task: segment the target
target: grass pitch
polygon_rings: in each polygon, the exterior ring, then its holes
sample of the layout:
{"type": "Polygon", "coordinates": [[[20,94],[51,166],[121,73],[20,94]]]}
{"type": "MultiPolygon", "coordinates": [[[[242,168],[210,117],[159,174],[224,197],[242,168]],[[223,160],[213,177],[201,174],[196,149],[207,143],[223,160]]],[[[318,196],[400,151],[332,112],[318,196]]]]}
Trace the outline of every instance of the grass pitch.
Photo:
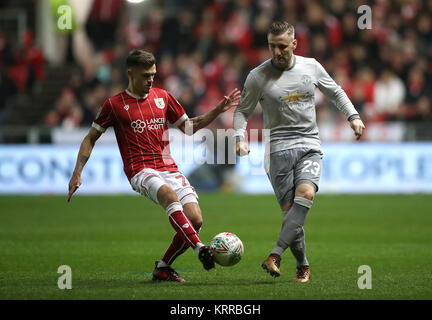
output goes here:
{"type": "Polygon", "coordinates": [[[233,267],[217,267],[209,272],[203,269],[194,252],[190,249],[172,265],[186,279],[187,283],[153,283],[151,278],[154,262],[162,256],[173,236],[173,231],[162,209],[141,196],[75,196],[70,203],[66,203],[66,197],[50,196],[0,196],[0,299],[144,299],[148,300],[189,299],[260,299],[432,299],[432,231],[432,197],[428,195],[318,195],[305,223],[308,259],[311,265],[311,282],[307,284],[292,283],[295,271],[295,261],[289,250],[282,256],[281,277],[273,279],[259,267],[273,247],[281,227],[282,218],[274,195],[252,196],[232,194],[200,194],[200,204],[203,211],[204,223],[200,237],[207,244],[218,232],[229,231],[238,234],[245,246],[245,254],[241,262],[233,267]],[[72,290],[60,290],[56,284],[60,275],[57,271],[60,265],[69,265],[72,270],[72,290]],[[372,269],[372,289],[359,289],[357,283],[359,276],[358,267],[366,264],[372,269]]]}

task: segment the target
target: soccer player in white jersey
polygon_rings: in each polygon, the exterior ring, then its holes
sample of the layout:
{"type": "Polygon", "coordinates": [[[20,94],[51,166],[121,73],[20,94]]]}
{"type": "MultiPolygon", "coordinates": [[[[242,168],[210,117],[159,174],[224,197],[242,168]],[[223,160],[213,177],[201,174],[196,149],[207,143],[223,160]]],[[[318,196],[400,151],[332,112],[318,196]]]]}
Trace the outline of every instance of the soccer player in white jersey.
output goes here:
{"type": "Polygon", "coordinates": [[[237,106],[240,99],[240,91],[236,89],[226,96],[211,110],[203,115],[189,119],[180,103],[168,92],[162,89],[152,87],[156,71],[155,58],[152,54],[143,50],[133,50],[128,55],[126,65],[129,84],[126,90],[106,100],[96,117],[88,134],[82,141],[73,173],[69,183],[68,202],[82,182],[81,173],[97,140],[108,127],[113,126],[124,167],[124,171],[133,189],[163,207],[167,214],[170,222],[176,233],[169,247],[160,261],[156,261],[153,273],[153,280],[173,281],[182,282],[186,281],[170,266],[188,247],[192,247],[206,270],[214,268],[213,256],[209,248],[202,243],[198,235],[202,222],[202,214],[198,202],[198,196],[186,178],[180,173],[174,160],[170,155],[169,142],[167,137],[168,121],[186,134],[191,135],[212,122],[217,116],[231,108],[237,106]]]}
{"type": "Polygon", "coordinates": [[[321,172],[322,156],[315,111],[314,90],[318,88],[328,97],[345,116],[358,140],[361,136],[365,128],[358,113],[345,93],[328,74],[319,62],[312,58],[301,57],[293,54],[297,44],[294,27],[286,22],[276,21],[271,24],[267,37],[271,58],[252,70],[245,81],[240,103],[234,112],[234,125],[236,140],[236,154],[240,156],[248,155],[250,149],[244,137],[248,118],[259,102],[263,110],[264,129],[269,129],[270,142],[266,149],[266,172],[271,183],[283,214],[282,228],[274,248],[268,257],[262,264],[262,268],[275,277],[280,276],[280,263],[283,252],[289,247],[297,262],[297,270],[294,281],[302,283],[310,280],[310,267],[306,257],[305,236],[303,226],[308,212],[312,205],[315,194],[318,190],[321,172]]]}

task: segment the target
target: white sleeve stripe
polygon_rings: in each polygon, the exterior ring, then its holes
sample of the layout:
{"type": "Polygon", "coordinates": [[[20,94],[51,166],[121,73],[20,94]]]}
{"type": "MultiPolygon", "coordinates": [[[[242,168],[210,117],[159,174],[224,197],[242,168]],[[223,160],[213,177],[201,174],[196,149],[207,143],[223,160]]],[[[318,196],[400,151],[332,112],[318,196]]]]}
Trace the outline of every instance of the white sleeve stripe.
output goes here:
{"type": "Polygon", "coordinates": [[[106,128],[104,128],[96,123],[94,121],[92,124],[92,127],[96,129],[98,131],[102,133],[104,133],[106,130],[106,128]]]}
{"type": "Polygon", "coordinates": [[[173,125],[177,127],[182,124],[182,123],[188,119],[188,117],[185,112],[173,125]]]}

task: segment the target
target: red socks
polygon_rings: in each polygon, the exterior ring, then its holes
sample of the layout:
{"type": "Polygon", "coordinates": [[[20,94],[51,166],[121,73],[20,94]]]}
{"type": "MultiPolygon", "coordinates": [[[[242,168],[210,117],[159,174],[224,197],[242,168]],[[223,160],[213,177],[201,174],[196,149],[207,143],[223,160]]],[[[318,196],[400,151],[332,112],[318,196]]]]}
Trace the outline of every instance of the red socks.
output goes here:
{"type": "Polygon", "coordinates": [[[166,263],[167,265],[171,265],[176,258],[186,251],[189,247],[180,235],[177,232],[174,237],[172,242],[165,253],[162,259],[162,261],[166,263]]]}
{"type": "MultiPolygon", "coordinates": [[[[176,231],[176,235],[173,240],[173,244],[175,244],[176,250],[177,252],[181,246],[180,241],[184,241],[186,245],[190,246],[194,249],[203,245],[200,240],[196,231],[189,219],[185,215],[182,210],[183,210],[182,205],[178,202],[174,202],[167,206],[166,211],[168,215],[170,223],[176,231]]],[[[167,263],[169,261],[163,260],[167,263]]]]}

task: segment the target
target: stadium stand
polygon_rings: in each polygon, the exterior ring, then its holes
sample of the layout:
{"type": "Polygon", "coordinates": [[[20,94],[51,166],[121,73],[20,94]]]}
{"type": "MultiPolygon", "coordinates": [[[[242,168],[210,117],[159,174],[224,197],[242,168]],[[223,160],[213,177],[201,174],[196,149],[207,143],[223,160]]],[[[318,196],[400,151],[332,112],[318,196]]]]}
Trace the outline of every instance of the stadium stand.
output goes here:
{"type": "MultiPolygon", "coordinates": [[[[184,106],[190,116],[204,112],[225,92],[234,87],[241,87],[248,71],[268,57],[266,42],[266,30],[272,20],[285,19],[296,25],[296,37],[300,44],[295,54],[314,57],[323,64],[336,81],[342,86],[361,113],[367,124],[395,124],[401,128],[400,139],[431,139],[431,134],[427,127],[431,120],[432,82],[432,1],[366,1],[372,9],[373,27],[369,30],[359,30],[357,25],[359,1],[333,0],[329,1],[249,0],[193,1],[148,1],[137,6],[122,0],[110,1],[95,0],[89,8],[83,30],[57,36],[62,37],[57,46],[60,63],[56,63],[43,56],[43,49],[38,41],[41,37],[35,27],[34,11],[39,10],[33,1],[3,1],[0,10],[17,10],[27,17],[27,29],[19,38],[17,29],[0,23],[0,48],[1,66],[14,82],[18,90],[13,109],[2,121],[5,127],[36,126],[40,128],[89,126],[102,99],[122,90],[127,81],[123,69],[123,60],[129,49],[143,47],[155,53],[158,60],[158,76],[155,84],[172,92],[184,106]],[[79,32],[88,40],[76,39],[79,32]],[[36,42],[32,41],[32,33],[36,33],[36,42]],[[13,41],[14,34],[19,41],[13,41]]],[[[319,122],[334,129],[323,131],[324,140],[337,141],[343,139],[337,128],[344,121],[334,107],[318,93],[317,98],[317,114],[319,122]]],[[[212,125],[221,128],[231,128],[232,117],[229,113],[212,125]]],[[[248,125],[252,128],[260,128],[260,113],[256,112],[248,125]]],[[[368,140],[380,140],[380,135],[365,135],[368,140]]],[[[5,142],[21,142],[18,140],[5,138],[5,142]]]]}

